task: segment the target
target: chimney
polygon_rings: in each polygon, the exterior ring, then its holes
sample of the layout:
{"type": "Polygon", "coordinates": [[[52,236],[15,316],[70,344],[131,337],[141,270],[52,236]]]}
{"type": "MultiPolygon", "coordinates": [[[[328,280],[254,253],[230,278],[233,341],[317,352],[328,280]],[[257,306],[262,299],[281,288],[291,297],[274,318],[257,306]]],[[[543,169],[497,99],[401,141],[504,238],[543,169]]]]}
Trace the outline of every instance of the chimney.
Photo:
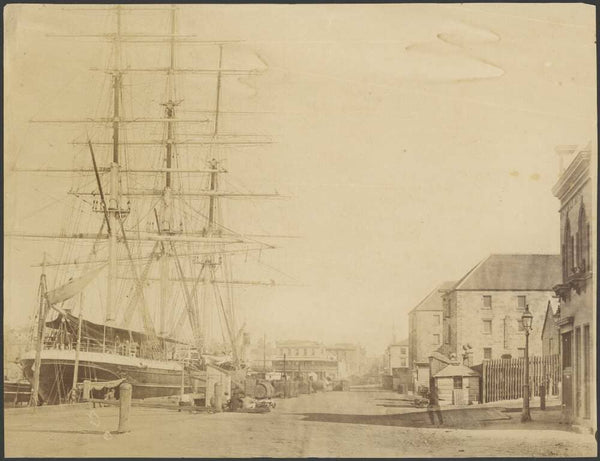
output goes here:
{"type": "Polygon", "coordinates": [[[471,367],[473,363],[473,353],[472,349],[468,344],[467,346],[463,347],[464,351],[462,355],[463,360],[463,364],[464,366],[471,367]]]}

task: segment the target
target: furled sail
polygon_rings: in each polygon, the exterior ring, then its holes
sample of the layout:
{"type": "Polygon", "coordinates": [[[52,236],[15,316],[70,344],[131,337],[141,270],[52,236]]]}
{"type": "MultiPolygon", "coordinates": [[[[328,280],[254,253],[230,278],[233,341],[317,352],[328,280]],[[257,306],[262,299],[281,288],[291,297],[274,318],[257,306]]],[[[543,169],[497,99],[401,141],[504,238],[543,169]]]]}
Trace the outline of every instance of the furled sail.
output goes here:
{"type": "Polygon", "coordinates": [[[67,283],[57,288],[46,293],[46,297],[50,305],[57,304],[71,298],[81,292],[90,282],[96,278],[100,271],[106,267],[106,264],[92,271],[86,273],[82,276],[76,279],[71,280],[67,283]]]}

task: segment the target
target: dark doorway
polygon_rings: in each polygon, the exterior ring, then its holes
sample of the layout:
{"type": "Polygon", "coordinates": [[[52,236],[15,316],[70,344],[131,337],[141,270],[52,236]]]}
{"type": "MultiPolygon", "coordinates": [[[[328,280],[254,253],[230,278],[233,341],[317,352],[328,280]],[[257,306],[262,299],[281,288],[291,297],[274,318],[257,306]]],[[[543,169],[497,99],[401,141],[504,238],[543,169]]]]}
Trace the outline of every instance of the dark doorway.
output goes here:
{"type": "Polygon", "coordinates": [[[572,332],[568,332],[561,335],[562,357],[563,380],[562,387],[563,385],[562,394],[562,403],[569,409],[573,409],[572,388],[572,358],[571,354],[572,332]]]}

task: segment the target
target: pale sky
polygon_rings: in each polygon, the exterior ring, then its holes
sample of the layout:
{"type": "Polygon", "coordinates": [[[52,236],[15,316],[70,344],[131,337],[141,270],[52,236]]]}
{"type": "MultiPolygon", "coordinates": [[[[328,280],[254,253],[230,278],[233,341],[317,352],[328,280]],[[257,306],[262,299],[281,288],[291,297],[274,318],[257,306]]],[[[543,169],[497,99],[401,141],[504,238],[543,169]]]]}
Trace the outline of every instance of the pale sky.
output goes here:
{"type": "MultiPolygon", "coordinates": [[[[260,276],[301,285],[272,288],[244,288],[237,298],[241,315],[253,337],[311,339],[329,342],[360,342],[373,354],[381,353],[395,332],[397,339],[407,336],[407,312],[441,281],[455,280],[490,253],[559,253],[558,201],[550,193],[559,173],[555,145],[588,143],[596,137],[595,8],[586,4],[498,4],[432,5],[181,5],[179,31],[204,40],[242,40],[225,51],[225,65],[267,67],[263,75],[224,82],[224,109],[266,112],[229,122],[233,131],[269,134],[276,144],[233,154],[228,165],[232,184],[257,192],[276,191],[293,196],[290,200],[254,204],[234,203],[228,209],[232,226],[239,231],[297,235],[303,238],[276,241],[282,248],[261,254],[260,264],[267,268],[260,276]]],[[[91,117],[98,112],[104,78],[88,71],[107,63],[107,44],[99,40],[50,37],[46,34],[98,33],[112,28],[111,11],[91,11],[64,6],[10,5],[5,10],[5,231],[58,231],[69,177],[9,173],[9,167],[71,166],[75,148],[68,142],[86,135],[81,125],[68,128],[27,123],[30,119],[91,117]]],[[[40,269],[29,267],[54,247],[47,242],[5,239],[5,325],[24,325],[33,311],[40,269]]],[[[139,12],[139,22],[130,23],[129,32],[147,31],[153,21],[165,30],[156,12],[139,12]]],[[[180,91],[183,97],[202,99],[204,90],[182,79],[180,91]]],[[[181,60],[211,62],[186,45],[181,60]]]]}

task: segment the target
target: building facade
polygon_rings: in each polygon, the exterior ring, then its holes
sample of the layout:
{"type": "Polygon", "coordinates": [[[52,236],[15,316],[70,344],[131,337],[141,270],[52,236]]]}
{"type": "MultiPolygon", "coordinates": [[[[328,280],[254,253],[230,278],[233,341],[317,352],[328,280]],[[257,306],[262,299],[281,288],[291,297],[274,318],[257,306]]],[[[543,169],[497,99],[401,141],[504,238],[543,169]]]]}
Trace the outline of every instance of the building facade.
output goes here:
{"type": "Polygon", "coordinates": [[[589,145],[584,148],[573,148],[571,153],[574,158],[568,167],[561,174],[552,192],[560,200],[561,258],[561,281],[555,286],[555,290],[561,301],[558,322],[561,343],[560,347],[562,367],[562,400],[566,412],[580,422],[595,427],[596,423],[596,383],[595,379],[596,347],[596,321],[594,271],[596,206],[592,173],[596,171],[595,162],[598,147],[589,145]]]}
{"type": "Polygon", "coordinates": [[[326,353],[331,356],[335,357],[338,363],[338,375],[340,379],[359,376],[364,368],[366,354],[364,349],[360,345],[348,343],[338,343],[327,347],[326,348],[326,353]]]}
{"type": "Polygon", "coordinates": [[[542,355],[542,345],[541,334],[548,302],[552,302],[554,295],[553,287],[560,278],[561,270],[560,255],[529,255],[525,254],[503,255],[496,254],[485,258],[444,294],[443,345],[439,350],[449,357],[454,355],[460,359],[467,351],[469,355],[468,366],[480,365],[484,359],[511,358],[521,357],[524,353],[525,339],[521,318],[527,304],[533,316],[533,330],[530,336],[529,351],[530,356],[542,355]]]}
{"type": "Polygon", "coordinates": [[[335,380],[339,379],[338,368],[338,361],[332,354],[328,353],[325,345],[319,342],[313,341],[299,341],[292,340],[288,341],[277,341],[276,346],[277,354],[271,358],[272,368],[273,371],[282,373],[290,379],[326,379],[335,380]]]}
{"type": "Polygon", "coordinates": [[[409,362],[413,375],[413,390],[417,390],[419,385],[423,386],[427,386],[429,377],[427,372],[429,361],[429,356],[442,346],[443,336],[443,296],[445,291],[453,286],[456,282],[444,282],[431,291],[425,298],[410,311],[408,315],[409,325],[409,362]]]}
{"type": "Polygon", "coordinates": [[[399,342],[391,344],[388,346],[384,355],[385,365],[385,374],[387,378],[384,383],[388,382],[392,389],[401,393],[405,393],[412,389],[412,376],[411,369],[409,365],[409,341],[406,339],[399,342]]]}

